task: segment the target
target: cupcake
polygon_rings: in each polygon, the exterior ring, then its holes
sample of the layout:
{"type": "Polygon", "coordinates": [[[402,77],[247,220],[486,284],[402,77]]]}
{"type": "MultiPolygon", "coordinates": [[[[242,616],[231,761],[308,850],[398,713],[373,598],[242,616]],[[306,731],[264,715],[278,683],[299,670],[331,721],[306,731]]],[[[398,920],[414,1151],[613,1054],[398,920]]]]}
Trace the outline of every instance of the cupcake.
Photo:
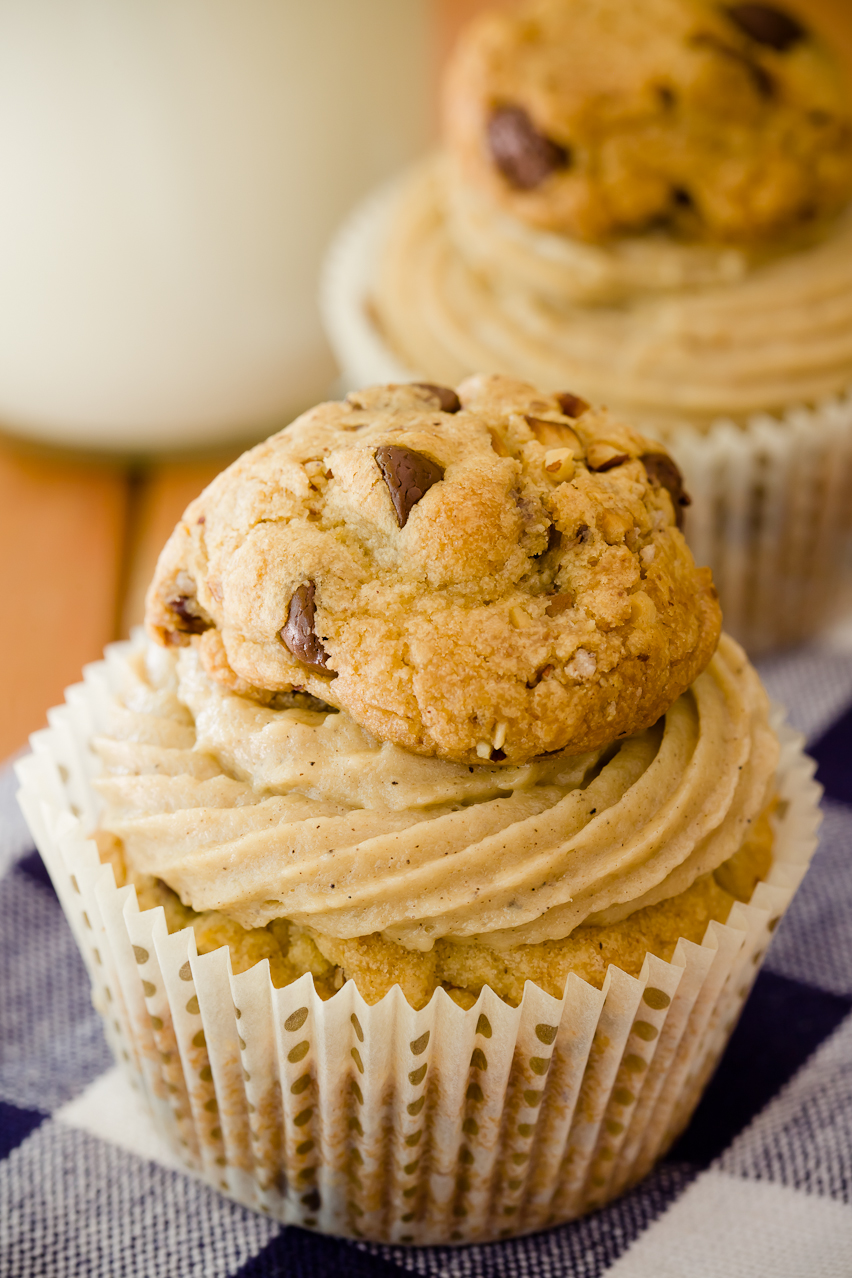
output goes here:
{"type": "Polygon", "coordinates": [[[709,570],[696,567],[679,527],[688,497],[670,454],[611,412],[501,376],[473,376],[455,389],[428,383],[374,386],[313,410],[235,462],[188,508],[162,553],[147,601],[147,636],[110,648],[20,766],[23,806],[85,955],[110,1040],[167,1137],[189,1165],[227,1193],[282,1220],[352,1237],[407,1243],[489,1240],[568,1220],[610,1199],[645,1173],[685,1125],[734,1024],[769,939],[813,853],[817,790],[796,738],[781,726],[741,648],[725,635],[709,570]]]}
{"type": "Polygon", "coordinates": [[[589,400],[606,402],[667,443],[686,475],[696,503],[686,532],[698,560],[711,563],[731,631],[754,650],[794,641],[825,621],[837,603],[840,555],[826,549],[849,540],[844,495],[852,467],[852,108],[846,75],[814,34],[784,9],[756,4],[720,5],[704,0],[535,0],[514,12],[484,15],[460,39],[444,85],[444,148],[355,216],[331,253],[325,290],[326,323],[347,378],[421,376],[452,383],[481,368],[522,377],[555,391],[567,384],[589,400]]]}

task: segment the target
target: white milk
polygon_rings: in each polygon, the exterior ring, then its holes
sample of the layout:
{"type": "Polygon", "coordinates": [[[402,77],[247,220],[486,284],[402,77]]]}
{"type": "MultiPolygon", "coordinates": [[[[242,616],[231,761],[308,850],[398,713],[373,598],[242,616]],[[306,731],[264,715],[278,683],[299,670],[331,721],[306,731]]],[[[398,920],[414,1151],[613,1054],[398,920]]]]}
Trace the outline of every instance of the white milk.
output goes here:
{"type": "Polygon", "coordinates": [[[429,0],[0,0],[0,423],[9,430],[76,445],[128,449],[197,445],[270,430],[327,393],[335,370],[321,330],[315,295],[318,267],[327,238],[352,202],[366,189],[421,150],[428,138],[429,0]]]}

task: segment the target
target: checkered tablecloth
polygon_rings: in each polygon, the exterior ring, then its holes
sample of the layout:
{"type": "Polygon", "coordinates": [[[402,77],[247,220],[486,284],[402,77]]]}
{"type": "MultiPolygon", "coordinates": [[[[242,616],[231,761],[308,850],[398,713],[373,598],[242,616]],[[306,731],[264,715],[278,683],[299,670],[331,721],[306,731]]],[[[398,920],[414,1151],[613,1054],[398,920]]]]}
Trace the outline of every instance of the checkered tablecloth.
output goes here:
{"type": "Polygon", "coordinates": [[[821,844],[813,865],[776,937],[732,1042],[686,1134],[649,1179],[614,1205],[573,1224],[520,1240],[465,1248],[403,1249],[357,1245],[284,1227],[236,1205],[183,1172],[162,1144],[110,1057],[89,998],[86,974],[50,883],[16,808],[11,768],[0,772],[0,1275],[4,1278],[187,1278],[248,1278],[400,1275],[404,1270],[436,1278],[756,1278],[852,1278],[852,652],[829,646],[815,646],[762,664],[771,694],[789,707],[791,720],[809,739],[826,792],[821,844]]]}

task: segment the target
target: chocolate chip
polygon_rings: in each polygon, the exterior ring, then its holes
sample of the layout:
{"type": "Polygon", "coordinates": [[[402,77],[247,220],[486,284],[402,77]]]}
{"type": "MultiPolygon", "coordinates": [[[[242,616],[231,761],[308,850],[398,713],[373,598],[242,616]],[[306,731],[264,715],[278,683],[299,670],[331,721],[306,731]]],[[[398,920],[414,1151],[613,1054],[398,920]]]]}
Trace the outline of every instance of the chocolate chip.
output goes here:
{"type": "Polygon", "coordinates": [[[743,32],[757,43],[770,47],[783,53],[807,37],[807,32],[801,23],[789,13],[774,6],[755,3],[745,3],[727,6],[727,12],[731,19],[743,32]]]}
{"type": "Polygon", "coordinates": [[[280,710],[300,709],[323,714],[338,714],[338,709],[319,698],[308,693],[301,687],[293,686],[292,690],[264,693],[260,696],[252,696],[251,700],[255,700],[271,709],[280,710]]]}
{"type": "Polygon", "coordinates": [[[393,445],[384,445],[376,451],[375,458],[387,485],[400,529],[404,527],[412,509],[433,485],[443,479],[444,469],[429,458],[413,450],[393,445]]]}
{"type": "Polygon", "coordinates": [[[199,614],[197,602],[193,597],[186,595],[180,595],[166,601],[168,607],[181,619],[182,625],[176,629],[183,633],[199,634],[211,628],[211,622],[199,614]]]}
{"type": "Polygon", "coordinates": [[[538,131],[525,110],[518,106],[505,106],[494,109],[487,126],[489,147],[496,166],[510,184],[521,190],[530,190],[538,186],[553,172],[570,164],[570,154],[567,149],[538,131]]]}
{"type": "Polygon", "coordinates": [[[430,396],[437,399],[440,407],[440,411],[453,414],[459,412],[462,406],[458,396],[453,389],[442,385],[422,382],[416,382],[411,384],[428,392],[430,396]]]}
{"type": "Polygon", "coordinates": [[[641,456],[641,460],[652,484],[666,488],[670,495],[674,509],[677,527],[682,529],[684,520],[683,508],[691,504],[691,499],[684,489],[682,474],[673,459],[664,453],[649,453],[641,456]]]}
{"type": "Polygon", "coordinates": [[[315,617],[315,583],[311,580],[299,586],[291,598],[289,605],[287,621],[279,633],[282,644],[303,664],[318,670],[328,669],[329,657],[314,629],[315,617]]]}
{"type": "Polygon", "coordinates": [[[579,417],[589,410],[590,406],[587,401],[572,393],[568,392],[557,392],[554,396],[560,406],[560,410],[564,415],[575,419],[579,417]]]}
{"type": "Polygon", "coordinates": [[[533,558],[539,558],[546,553],[558,549],[561,545],[562,539],[562,535],[554,523],[550,523],[548,527],[546,547],[533,558]]]}

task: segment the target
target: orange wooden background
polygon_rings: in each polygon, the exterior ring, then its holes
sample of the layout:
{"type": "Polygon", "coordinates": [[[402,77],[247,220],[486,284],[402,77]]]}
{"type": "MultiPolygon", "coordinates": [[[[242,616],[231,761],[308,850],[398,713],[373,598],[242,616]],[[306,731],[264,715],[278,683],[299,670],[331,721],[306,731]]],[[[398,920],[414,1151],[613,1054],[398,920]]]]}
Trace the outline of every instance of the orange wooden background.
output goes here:
{"type": "MultiPolygon", "coordinates": [[[[144,591],[160,548],[186,505],[236,453],[153,460],[130,468],[118,460],[56,452],[28,445],[0,434],[0,761],[25,744],[27,734],[43,724],[46,708],[61,701],[64,687],[79,678],[83,663],[98,658],[106,642],[124,636],[141,618],[144,591]]],[[[784,0],[842,46],[852,68],[852,0],[784,0]]],[[[487,0],[434,0],[440,66],[458,29],[470,16],[487,5],[487,0]]]]}

